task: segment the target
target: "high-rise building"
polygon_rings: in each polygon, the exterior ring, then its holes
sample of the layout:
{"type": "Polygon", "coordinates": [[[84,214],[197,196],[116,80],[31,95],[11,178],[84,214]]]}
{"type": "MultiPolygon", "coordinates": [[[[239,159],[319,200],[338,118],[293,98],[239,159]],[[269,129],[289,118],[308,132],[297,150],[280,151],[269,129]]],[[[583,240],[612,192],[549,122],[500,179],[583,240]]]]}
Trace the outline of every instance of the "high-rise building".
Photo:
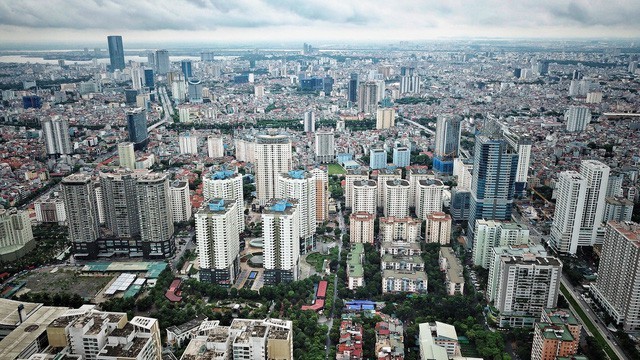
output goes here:
{"type": "Polygon", "coordinates": [[[408,198],[409,190],[409,181],[402,179],[396,179],[394,180],[387,180],[386,185],[385,183],[386,189],[385,205],[383,211],[385,217],[405,218],[409,216],[408,198]]]}
{"type": "Polygon", "coordinates": [[[387,154],[386,150],[382,149],[371,149],[370,152],[370,168],[373,170],[386,168],[387,166],[387,154]]]}
{"type": "Polygon", "coordinates": [[[411,167],[408,171],[408,180],[410,184],[409,201],[409,207],[415,207],[416,199],[418,192],[418,182],[421,180],[435,179],[435,174],[430,170],[426,167],[411,167]]]}
{"type": "Polygon", "coordinates": [[[451,229],[452,219],[450,215],[443,212],[432,212],[426,216],[425,237],[425,241],[428,243],[438,243],[446,246],[451,243],[451,229]]]}
{"type": "Polygon", "coordinates": [[[378,186],[377,191],[377,207],[382,208],[384,207],[386,196],[386,184],[387,180],[402,179],[402,169],[398,168],[392,168],[388,167],[390,168],[385,168],[374,171],[373,176],[376,180],[378,186]]]}
{"type": "Polygon", "coordinates": [[[84,257],[95,258],[98,252],[97,240],[99,236],[99,227],[98,212],[95,189],[90,176],[85,174],[73,174],[62,179],[62,190],[65,207],[67,214],[69,233],[69,238],[72,244],[74,255],[77,257],[84,257]]]}
{"type": "Polygon", "coordinates": [[[373,180],[355,180],[352,189],[353,194],[352,211],[353,213],[360,212],[365,212],[374,215],[376,214],[377,183],[373,180]]]}
{"type": "Polygon", "coordinates": [[[190,60],[181,60],[181,69],[186,79],[193,77],[192,68],[192,61],[190,60]]]}
{"type": "Polygon", "coordinates": [[[188,88],[188,98],[190,103],[203,103],[203,85],[200,79],[194,78],[190,78],[187,80],[188,88]]]}
{"type": "Polygon", "coordinates": [[[453,174],[453,159],[459,156],[458,155],[460,142],[462,117],[451,115],[442,115],[437,117],[436,127],[435,146],[433,166],[435,170],[444,173],[449,174],[453,174]]]}
{"type": "Polygon", "coordinates": [[[256,158],[256,153],[255,149],[257,144],[253,141],[242,139],[234,138],[235,156],[238,161],[254,163],[256,158]]]}
{"type": "Polygon", "coordinates": [[[418,242],[420,238],[422,221],[421,220],[409,217],[405,218],[384,217],[380,218],[379,233],[382,242],[407,242],[411,243],[418,242]]]}
{"type": "Polygon", "coordinates": [[[5,262],[16,260],[35,248],[35,243],[32,231],[31,221],[27,211],[19,210],[14,208],[6,209],[0,206],[0,261],[5,262]]]}
{"type": "Polygon", "coordinates": [[[358,94],[358,74],[356,73],[352,73],[349,80],[348,87],[348,101],[352,103],[356,103],[358,94]]]}
{"type": "Polygon", "coordinates": [[[238,233],[242,232],[245,226],[244,217],[244,204],[243,181],[243,176],[235,170],[230,170],[223,168],[212,167],[210,172],[203,175],[203,196],[205,200],[216,198],[235,201],[237,204],[236,208],[237,216],[236,224],[238,233]]]}
{"type": "Polygon", "coordinates": [[[102,191],[105,214],[106,225],[111,232],[111,236],[118,238],[132,238],[140,234],[139,211],[136,196],[136,179],[140,176],[148,172],[136,172],[121,168],[108,172],[100,172],[100,187],[102,191]]]}
{"type": "Polygon", "coordinates": [[[572,132],[577,132],[584,131],[590,122],[591,118],[591,113],[588,107],[571,106],[564,114],[564,119],[566,123],[566,127],[567,131],[572,132]]]}
{"type": "Polygon", "coordinates": [[[131,170],[135,169],[135,157],[134,144],[131,142],[124,142],[118,144],[118,157],[120,166],[126,169],[131,169],[131,170]]]}
{"type": "Polygon", "coordinates": [[[51,156],[55,156],[72,154],[73,150],[69,134],[68,120],[57,117],[44,119],[41,124],[42,126],[43,134],[47,155],[51,156]]]}
{"type": "Polygon", "coordinates": [[[278,199],[271,199],[265,206],[262,213],[264,252],[263,260],[264,272],[264,283],[270,285],[298,280],[299,251],[300,247],[299,243],[300,239],[299,230],[299,215],[297,202],[294,200],[278,199]]]}
{"type": "Polygon", "coordinates": [[[376,111],[376,129],[385,129],[390,128],[395,126],[395,109],[391,108],[378,108],[376,111]]]}
{"type": "Polygon", "coordinates": [[[587,185],[586,180],[580,173],[573,171],[566,171],[560,173],[558,181],[556,184],[556,206],[550,231],[550,245],[557,252],[567,254],[575,254],[577,250],[580,227],[582,222],[583,214],[585,208],[586,192],[587,185]]]}
{"type": "Polygon", "coordinates": [[[353,185],[355,181],[362,180],[369,180],[369,172],[366,168],[360,167],[362,168],[351,169],[347,169],[345,177],[345,188],[344,192],[345,196],[345,207],[351,209],[353,205],[353,185]]]}
{"type": "Polygon", "coordinates": [[[180,154],[198,154],[198,136],[189,132],[186,132],[179,135],[179,148],[180,154]]]}
{"type": "Polygon", "coordinates": [[[153,91],[155,88],[155,77],[154,70],[150,68],[145,68],[144,71],[144,85],[153,91]]]}
{"type": "Polygon", "coordinates": [[[502,132],[497,124],[490,122],[485,125],[482,133],[476,136],[474,155],[474,162],[468,225],[468,238],[472,244],[474,236],[475,220],[479,219],[496,220],[510,220],[515,190],[515,182],[518,160],[518,155],[512,152],[506,141],[502,138],[502,132]]]}
{"type": "Polygon", "coordinates": [[[302,170],[293,170],[286,173],[281,173],[278,178],[277,197],[283,199],[293,199],[297,200],[297,204],[299,219],[300,253],[305,254],[315,248],[316,216],[316,185],[314,177],[310,172],[306,172],[302,170]]]}
{"type": "Polygon", "coordinates": [[[598,278],[591,288],[594,298],[605,310],[607,314],[613,318],[615,324],[622,325],[623,329],[630,332],[640,330],[640,324],[640,280],[640,225],[633,222],[622,222],[610,221],[607,225],[598,270],[598,278]]]}
{"type": "Polygon", "coordinates": [[[415,206],[416,216],[422,220],[426,220],[428,215],[434,212],[441,212],[443,205],[443,195],[445,188],[445,186],[440,179],[429,179],[427,180],[419,180],[415,202],[415,206]]]}
{"type": "Polygon", "coordinates": [[[403,67],[401,70],[400,87],[400,94],[416,94],[420,93],[420,89],[421,85],[420,82],[420,78],[414,68],[407,68],[403,67]]]}
{"type": "Polygon", "coordinates": [[[315,132],[315,115],[313,111],[308,111],[304,112],[304,121],[303,123],[305,132],[315,132]]]}
{"type": "Polygon", "coordinates": [[[133,143],[135,150],[141,150],[145,149],[148,142],[147,116],[145,108],[136,108],[126,112],[129,137],[129,141],[133,143]]]}
{"type": "Polygon", "coordinates": [[[393,152],[393,164],[398,167],[405,167],[410,165],[410,152],[409,148],[405,147],[394,147],[393,152]]]}
{"type": "Polygon", "coordinates": [[[170,258],[173,254],[175,250],[174,236],[174,225],[172,220],[171,205],[171,201],[169,191],[169,182],[166,174],[154,173],[148,173],[138,178],[136,185],[136,196],[138,208],[140,227],[140,235],[142,243],[142,250],[144,258],[170,258]]]}
{"type": "Polygon", "coordinates": [[[156,69],[158,74],[163,75],[165,75],[170,71],[171,67],[168,50],[157,50],[155,54],[155,63],[156,69]]]}
{"type": "Polygon", "coordinates": [[[277,184],[279,174],[292,170],[292,151],[290,138],[285,135],[258,135],[256,138],[255,151],[255,167],[257,198],[260,205],[264,205],[271,199],[276,198],[277,184]]]}
{"type": "Polygon", "coordinates": [[[493,255],[493,249],[497,247],[512,246],[528,245],[529,241],[529,230],[525,225],[511,222],[502,222],[491,220],[486,220],[480,219],[476,221],[475,236],[475,241],[473,251],[473,260],[474,266],[478,266],[483,268],[488,269],[493,255]]]}
{"type": "Polygon", "coordinates": [[[532,326],[535,320],[539,318],[544,308],[552,308],[556,306],[559,293],[560,281],[562,273],[562,264],[559,259],[547,255],[542,246],[535,248],[511,247],[502,247],[494,248],[494,255],[491,260],[489,270],[489,281],[486,292],[490,296],[489,301],[493,301],[496,308],[499,312],[498,323],[500,327],[523,327],[532,326]]]}
{"type": "Polygon", "coordinates": [[[239,233],[235,230],[237,226],[237,203],[232,200],[227,200],[220,198],[211,198],[196,212],[196,237],[198,245],[200,266],[199,276],[201,281],[230,286],[235,282],[240,270],[240,260],[239,256],[240,246],[239,233]]]}
{"type": "Polygon", "coordinates": [[[40,223],[56,223],[60,225],[66,224],[66,212],[63,199],[61,197],[44,195],[34,202],[34,209],[36,217],[36,221],[40,223]]]}
{"type": "Polygon", "coordinates": [[[324,170],[319,168],[315,168],[309,171],[314,178],[315,183],[316,205],[316,223],[322,223],[328,219],[329,192],[328,189],[328,173],[324,170]]]}
{"type": "Polygon", "coordinates": [[[219,136],[209,135],[207,138],[207,145],[208,157],[219,158],[225,156],[223,138],[219,136]]]}
{"type": "Polygon", "coordinates": [[[316,162],[323,163],[331,163],[335,161],[335,136],[333,130],[320,130],[315,133],[315,156],[316,162]]]}
{"type": "Polygon", "coordinates": [[[375,214],[372,214],[364,212],[353,212],[350,216],[349,220],[350,230],[349,234],[350,236],[350,242],[355,243],[368,243],[373,244],[374,240],[374,230],[375,214]]]}
{"type": "Polygon", "coordinates": [[[374,81],[368,81],[366,82],[359,83],[358,88],[358,94],[357,98],[358,102],[358,110],[362,113],[369,114],[375,114],[378,107],[378,102],[382,99],[379,95],[378,83],[374,81]]]}
{"type": "Polygon", "coordinates": [[[172,220],[174,223],[190,221],[192,214],[192,207],[191,203],[189,185],[187,181],[176,180],[170,183],[170,193],[172,213],[172,220]]]}
{"type": "Polygon", "coordinates": [[[605,200],[607,191],[610,168],[601,162],[596,160],[584,160],[581,162],[580,173],[586,180],[585,203],[578,242],[578,246],[591,246],[602,243],[604,234],[604,226],[603,221],[606,204],[605,200]]]}
{"type": "Polygon", "coordinates": [[[610,220],[614,220],[620,222],[631,221],[633,212],[634,202],[627,199],[623,198],[606,197],[605,202],[605,211],[603,221],[604,224],[610,220]]]}
{"type": "Polygon", "coordinates": [[[530,137],[523,135],[516,135],[507,130],[503,133],[506,140],[518,155],[518,163],[515,184],[515,191],[516,195],[522,195],[527,186],[529,166],[530,164],[530,156],[532,145],[530,137]]]}
{"type": "Polygon", "coordinates": [[[123,48],[122,36],[117,36],[113,35],[107,37],[108,45],[108,49],[110,61],[110,71],[112,72],[116,70],[123,70],[125,67],[124,51],[123,48]]]}

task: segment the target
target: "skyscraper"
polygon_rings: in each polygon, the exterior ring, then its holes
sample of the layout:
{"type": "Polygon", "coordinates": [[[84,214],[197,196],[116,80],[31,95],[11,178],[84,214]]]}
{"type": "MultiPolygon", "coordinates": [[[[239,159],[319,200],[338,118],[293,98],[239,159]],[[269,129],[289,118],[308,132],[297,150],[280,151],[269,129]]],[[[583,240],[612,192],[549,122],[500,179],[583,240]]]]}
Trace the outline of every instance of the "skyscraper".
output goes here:
{"type": "Polygon", "coordinates": [[[415,71],[415,68],[407,68],[403,67],[401,70],[400,91],[400,94],[416,94],[420,93],[420,78],[415,71]]]}
{"type": "Polygon", "coordinates": [[[584,107],[572,106],[565,112],[564,119],[566,123],[566,127],[567,131],[572,132],[577,132],[584,131],[589,123],[591,119],[591,113],[588,107],[584,107]]]}
{"type": "Polygon", "coordinates": [[[107,37],[108,43],[108,48],[110,60],[110,71],[112,72],[116,70],[116,69],[121,70],[125,68],[125,63],[122,36],[117,36],[113,35],[107,37]]]}
{"type": "Polygon", "coordinates": [[[307,111],[305,112],[304,113],[304,131],[307,132],[315,132],[315,116],[313,111],[307,111]]]}
{"type": "Polygon", "coordinates": [[[445,187],[441,180],[437,179],[429,179],[427,180],[422,180],[418,181],[418,185],[415,203],[416,216],[425,221],[430,213],[442,211],[443,203],[443,195],[445,187]]]}
{"type": "Polygon", "coordinates": [[[368,243],[373,244],[374,240],[374,224],[376,216],[369,213],[363,212],[353,212],[350,216],[349,220],[350,232],[350,242],[355,243],[368,243]]]}
{"type": "Polygon", "coordinates": [[[369,81],[358,84],[358,110],[362,113],[368,114],[372,114],[376,113],[378,103],[381,99],[379,92],[378,83],[374,81],[369,81]]]}
{"type": "Polygon", "coordinates": [[[126,112],[128,129],[129,135],[129,139],[134,145],[134,150],[145,150],[148,140],[147,117],[146,110],[143,108],[136,108],[126,112]]]}
{"type": "Polygon", "coordinates": [[[473,233],[475,226],[475,220],[479,219],[496,220],[510,220],[515,190],[515,180],[518,161],[518,155],[514,153],[503,138],[498,124],[490,122],[485,125],[482,133],[476,136],[473,173],[471,188],[470,210],[468,224],[468,237],[471,244],[473,240],[473,233]]]}
{"type": "Polygon", "coordinates": [[[352,211],[353,213],[360,212],[365,212],[374,215],[376,214],[377,185],[375,180],[358,180],[353,182],[353,196],[352,211]]]}
{"type": "Polygon", "coordinates": [[[405,167],[410,165],[410,152],[409,148],[405,147],[394,147],[393,152],[393,164],[398,167],[405,167]]]}
{"type": "Polygon", "coordinates": [[[4,262],[16,260],[35,248],[35,243],[32,230],[31,220],[27,211],[11,208],[7,210],[0,206],[0,260],[4,262]]]}
{"type": "Polygon", "coordinates": [[[356,103],[357,99],[358,91],[358,75],[357,73],[353,73],[350,75],[350,79],[348,85],[348,101],[352,103],[356,103]]]}
{"type": "Polygon", "coordinates": [[[493,249],[497,247],[527,245],[529,242],[529,229],[525,226],[521,224],[510,222],[503,222],[491,220],[476,220],[475,239],[473,254],[473,265],[488,269],[489,267],[491,258],[493,255],[493,249]]]}
{"type": "Polygon", "coordinates": [[[327,171],[319,168],[315,168],[310,171],[314,178],[316,189],[315,191],[316,195],[316,222],[321,223],[327,220],[328,218],[329,193],[328,188],[328,175],[327,171]]]}
{"type": "Polygon", "coordinates": [[[189,78],[187,82],[188,84],[188,94],[190,103],[203,103],[203,85],[200,79],[194,78],[189,78]]]}
{"type": "Polygon", "coordinates": [[[385,205],[383,211],[385,217],[405,218],[409,216],[408,196],[410,187],[408,181],[403,179],[395,179],[393,180],[387,180],[385,185],[386,189],[385,205]]]}
{"type": "Polygon", "coordinates": [[[597,160],[584,160],[581,162],[580,173],[586,180],[585,204],[578,242],[578,246],[592,246],[598,243],[602,243],[604,232],[604,224],[602,223],[606,204],[605,200],[610,170],[608,166],[597,160]]]}
{"type": "Polygon", "coordinates": [[[262,206],[270,200],[276,197],[277,184],[279,174],[292,170],[292,151],[290,138],[284,135],[257,135],[256,140],[255,150],[256,160],[255,166],[257,199],[262,206]]]}
{"type": "Polygon", "coordinates": [[[208,156],[214,158],[224,157],[224,145],[222,136],[209,135],[207,138],[207,146],[208,156]]]}
{"type": "Polygon", "coordinates": [[[386,193],[386,184],[388,180],[402,179],[402,169],[398,168],[385,168],[374,171],[373,175],[376,179],[378,188],[377,191],[377,207],[382,209],[385,205],[386,193]]]}
{"type": "Polygon", "coordinates": [[[70,140],[68,124],[68,120],[57,117],[44,119],[42,122],[43,137],[44,137],[47,155],[52,156],[67,155],[73,153],[73,149],[70,140]]]}
{"type": "Polygon", "coordinates": [[[186,132],[179,135],[179,150],[180,154],[198,154],[198,136],[189,132],[186,132]]]}
{"type": "Polygon", "coordinates": [[[144,71],[144,85],[150,89],[150,90],[154,90],[155,88],[155,79],[154,70],[150,68],[145,68],[144,71]]]}
{"type": "Polygon", "coordinates": [[[458,156],[460,140],[462,119],[460,116],[448,115],[442,115],[437,118],[436,128],[435,151],[433,165],[435,170],[443,173],[452,174],[453,170],[453,159],[458,156]]]}
{"type": "Polygon", "coordinates": [[[175,180],[170,185],[170,193],[172,213],[172,220],[174,223],[181,222],[185,222],[190,220],[192,216],[192,207],[191,203],[189,185],[187,181],[175,180]]]}
{"type": "Polygon", "coordinates": [[[148,259],[157,258],[168,258],[172,256],[175,251],[175,246],[173,234],[174,230],[174,225],[172,220],[171,205],[171,201],[169,191],[169,183],[166,175],[158,173],[150,173],[137,178],[136,189],[136,194],[139,217],[143,256],[148,259]]]}
{"type": "Polygon", "coordinates": [[[191,60],[182,60],[181,63],[181,70],[187,80],[193,76],[192,71],[192,64],[191,60]]]}
{"type": "Polygon", "coordinates": [[[410,184],[409,201],[409,207],[415,207],[416,199],[418,192],[418,181],[423,180],[435,179],[435,174],[430,170],[426,167],[411,167],[408,172],[408,180],[410,184]]]}
{"type": "Polygon", "coordinates": [[[354,169],[348,169],[345,176],[345,192],[344,190],[345,198],[345,208],[352,208],[353,202],[353,185],[355,181],[360,180],[368,180],[369,176],[369,171],[365,168],[358,168],[354,169]]]}
{"type": "Polygon", "coordinates": [[[90,176],[85,174],[74,174],[64,178],[61,184],[64,203],[67,214],[69,233],[69,238],[72,244],[74,256],[90,258],[96,258],[98,251],[98,246],[96,241],[99,236],[99,229],[98,212],[95,189],[90,176]]]}
{"type": "Polygon", "coordinates": [[[518,164],[515,182],[515,191],[516,195],[522,195],[526,188],[527,184],[531,150],[532,146],[532,142],[530,137],[526,135],[517,135],[512,133],[508,130],[505,130],[503,134],[506,140],[518,154],[518,164]]]}
{"type": "Polygon", "coordinates": [[[157,73],[161,75],[165,75],[170,71],[171,67],[168,50],[157,50],[155,56],[155,62],[157,73]]]}
{"type": "Polygon", "coordinates": [[[449,245],[451,241],[451,229],[452,219],[450,215],[443,212],[433,212],[427,215],[425,229],[425,241],[428,243],[438,243],[445,246],[449,245]]]}
{"type": "Polygon", "coordinates": [[[556,184],[556,206],[550,231],[550,244],[553,249],[560,253],[564,253],[575,254],[577,250],[580,227],[582,222],[587,187],[586,180],[581,174],[575,171],[566,171],[560,173],[558,181],[556,184]]]}
{"type": "Polygon", "coordinates": [[[335,138],[333,130],[321,130],[315,133],[315,158],[317,162],[322,163],[331,163],[335,161],[335,138]]]}
{"type": "Polygon", "coordinates": [[[102,191],[105,214],[106,225],[112,233],[110,237],[123,238],[132,238],[140,234],[139,212],[138,205],[136,198],[136,178],[146,172],[135,173],[131,170],[121,168],[108,172],[100,172],[100,186],[102,191]]]}
{"type": "Polygon", "coordinates": [[[200,266],[199,276],[201,281],[230,286],[235,282],[240,270],[240,260],[239,256],[240,248],[239,234],[235,230],[237,226],[237,205],[236,201],[214,198],[206,201],[196,214],[196,237],[198,245],[200,266]]]}
{"type": "Polygon", "coordinates": [[[312,174],[301,170],[293,170],[286,173],[280,173],[278,180],[277,198],[286,199],[293,199],[297,200],[297,204],[299,216],[300,253],[305,254],[315,248],[316,216],[316,184],[312,174]]]}
{"type": "Polygon", "coordinates": [[[245,226],[244,217],[244,205],[243,182],[243,176],[236,171],[229,169],[218,167],[212,167],[210,172],[203,174],[203,195],[205,200],[216,198],[235,201],[237,205],[235,208],[237,213],[236,215],[237,219],[235,223],[237,226],[237,233],[243,232],[245,226]]]}
{"type": "Polygon", "coordinates": [[[376,111],[376,129],[385,129],[390,128],[395,126],[395,110],[392,108],[378,108],[376,111]]]}
{"type": "Polygon", "coordinates": [[[131,170],[135,169],[135,157],[134,144],[131,142],[124,142],[118,144],[118,153],[119,165],[124,168],[131,169],[131,170]]]}
{"type": "Polygon", "coordinates": [[[607,225],[598,270],[598,278],[591,288],[593,295],[596,300],[614,320],[617,325],[622,324],[624,331],[635,331],[640,330],[640,293],[638,289],[640,285],[640,225],[632,222],[622,222],[610,221],[607,225]]]}
{"type": "Polygon", "coordinates": [[[300,228],[299,223],[299,216],[297,203],[295,200],[277,199],[272,199],[266,204],[262,213],[264,252],[263,262],[264,266],[264,283],[270,285],[277,284],[283,282],[290,282],[298,279],[299,252],[299,232],[300,228]]]}

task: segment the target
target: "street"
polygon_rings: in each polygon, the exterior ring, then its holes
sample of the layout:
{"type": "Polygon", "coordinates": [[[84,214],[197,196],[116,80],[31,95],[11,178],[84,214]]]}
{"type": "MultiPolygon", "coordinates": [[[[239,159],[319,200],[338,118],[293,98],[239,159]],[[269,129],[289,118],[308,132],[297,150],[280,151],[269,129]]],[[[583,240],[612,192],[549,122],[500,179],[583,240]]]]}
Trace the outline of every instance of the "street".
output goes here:
{"type": "MultiPolygon", "coordinates": [[[[334,279],[333,305],[329,315],[327,324],[328,328],[326,338],[325,354],[325,358],[328,359],[330,350],[332,346],[330,336],[330,332],[333,326],[335,305],[337,297],[337,285],[338,279],[337,274],[334,279]]],[[[341,259],[342,241],[342,236],[347,232],[345,223],[342,208],[336,215],[339,227],[341,232],[340,239],[337,239],[338,253],[338,259],[341,259]]],[[[339,202],[337,205],[340,206],[339,202]]]]}

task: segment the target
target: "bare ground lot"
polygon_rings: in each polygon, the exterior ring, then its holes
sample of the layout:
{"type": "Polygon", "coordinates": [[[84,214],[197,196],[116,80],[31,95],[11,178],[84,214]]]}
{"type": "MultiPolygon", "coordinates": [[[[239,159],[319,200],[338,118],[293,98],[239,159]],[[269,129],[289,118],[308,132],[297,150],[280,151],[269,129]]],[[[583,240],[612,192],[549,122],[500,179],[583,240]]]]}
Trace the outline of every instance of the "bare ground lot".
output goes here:
{"type": "Polygon", "coordinates": [[[26,281],[25,288],[33,292],[48,292],[52,294],[66,292],[72,294],[77,294],[84,298],[93,298],[113,277],[112,275],[104,276],[84,276],[72,271],[66,271],[60,270],[54,273],[46,271],[32,272],[19,280],[26,281]]]}

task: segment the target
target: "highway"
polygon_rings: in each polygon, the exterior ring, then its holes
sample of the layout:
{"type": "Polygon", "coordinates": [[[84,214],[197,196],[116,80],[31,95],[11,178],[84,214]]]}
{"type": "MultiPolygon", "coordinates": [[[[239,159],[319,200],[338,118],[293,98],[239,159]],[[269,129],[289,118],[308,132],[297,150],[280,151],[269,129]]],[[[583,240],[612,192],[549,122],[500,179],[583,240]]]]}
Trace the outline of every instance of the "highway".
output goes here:
{"type": "Polygon", "coordinates": [[[166,123],[172,123],[173,121],[172,117],[174,113],[171,103],[167,94],[165,87],[159,87],[157,92],[158,98],[162,105],[164,110],[164,116],[161,120],[154,124],[148,127],[148,132],[166,123]]]}
{"type": "MultiPolygon", "coordinates": [[[[334,311],[337,298],[337,285],[338,277],[335,273],[334,280],[334,287],[332,308],[329,315],[327,324],[328,328],[326,336],[325,353],[325,358],[328,359],[329,357],[330,350],[333,345],[331,344],[330,333],[333,326],[334,316],[334,311]]],[[[340,237],[337,241],[338,245],[338,259],[341,259],[342,241],[343,235],[347,233],[347,231],[344,219],[342,208],[336,215],[341,233],[340,237]]],[[[335,205],[340,206],[340,202],[335,205]]]]}
{"type": "Polygon", "coordinates": [[[404,121],[409,123],[424,130],[428,133],[432,135],[435,135],[435,131],[432,130],[427,127],[408,119],[404,118],[399,118],[398,120],[404,121]]]}

